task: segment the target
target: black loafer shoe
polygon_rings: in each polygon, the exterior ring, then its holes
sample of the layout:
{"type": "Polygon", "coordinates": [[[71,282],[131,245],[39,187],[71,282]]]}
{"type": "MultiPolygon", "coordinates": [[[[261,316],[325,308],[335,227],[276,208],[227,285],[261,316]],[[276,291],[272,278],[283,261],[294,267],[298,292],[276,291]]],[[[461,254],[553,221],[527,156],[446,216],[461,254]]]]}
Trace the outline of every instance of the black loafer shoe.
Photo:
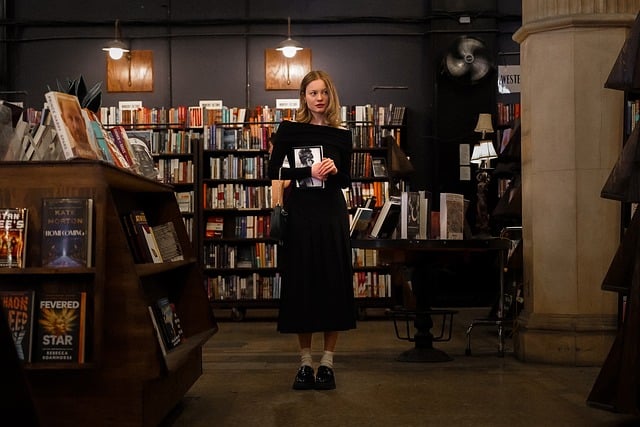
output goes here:
{"type": "Polygon", "coordinates": [[[331,390],[336,388],[335,379],[333,369],[325,366],[320,365],[318,369],[315,381],[315,390],[331,390]]]}
{"type": "Polygon", "coordinates": [[[307,390],[315,388],[315,381],[313,367],[304,365],[299,368],[293,383],[293,390],[307,390]]]}

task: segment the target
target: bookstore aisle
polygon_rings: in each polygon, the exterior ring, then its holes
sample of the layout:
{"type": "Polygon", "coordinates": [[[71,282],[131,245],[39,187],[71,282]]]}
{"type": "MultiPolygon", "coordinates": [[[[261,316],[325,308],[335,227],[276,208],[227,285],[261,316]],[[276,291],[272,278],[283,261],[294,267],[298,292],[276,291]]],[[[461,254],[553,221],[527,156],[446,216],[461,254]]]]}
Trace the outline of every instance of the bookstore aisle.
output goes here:
{"type": "MultiPolygon", "coordinates": [[[[357,329],[341,334],[334,362],[338,389],[331,391],[292,391],[291,386],[298,358],[295,337],[279,334],[270,313],[248,312],[245,322],[225,321],[222,312],[219,332],[203,348],[203,374],[166,420],[162,427],[239,426],[279,427],[284,426],[411,426],[537,427],[541,426],[590,427],[639,426],[640,418],[589,407],[585,401],[599,371],[599,367],[567,367],[519,362],[513,355],[511,341],[507,340],[505,358],[497,357],[495,328],[479,327],[473,330],[471,356],[465,356],[465,330],[472,318],[486,316],[487,308],[463,308],[455,318],[452,341],[435,344],[453,357],[453,361],[436,363],[409,363],[396,361],[395,357],[412,345],[396,338],[392,322],[381,313],[369,312],[366,320],[359,321],[357,329]]],[[[313,337],[314,363],[319,360],[321,341],[313,337]]]]}

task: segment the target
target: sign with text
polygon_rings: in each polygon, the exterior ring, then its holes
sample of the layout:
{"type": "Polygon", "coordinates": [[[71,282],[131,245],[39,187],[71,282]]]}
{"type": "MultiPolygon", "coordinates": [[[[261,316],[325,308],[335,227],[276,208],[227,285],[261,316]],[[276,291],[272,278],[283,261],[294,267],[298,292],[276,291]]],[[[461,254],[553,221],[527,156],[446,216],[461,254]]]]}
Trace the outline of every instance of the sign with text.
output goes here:
{"type": "Polygon", "coordinates": [[[298,109],[300,105],[298,97],[294,99],[276,99],[276,108],[279,109],[298,109]]]}
{"type": "Polygon", "coordinates": [[[520,65],[506,65],[498,67],[498,92],[502,94],[513,93],[520,93],[520,65]]]}

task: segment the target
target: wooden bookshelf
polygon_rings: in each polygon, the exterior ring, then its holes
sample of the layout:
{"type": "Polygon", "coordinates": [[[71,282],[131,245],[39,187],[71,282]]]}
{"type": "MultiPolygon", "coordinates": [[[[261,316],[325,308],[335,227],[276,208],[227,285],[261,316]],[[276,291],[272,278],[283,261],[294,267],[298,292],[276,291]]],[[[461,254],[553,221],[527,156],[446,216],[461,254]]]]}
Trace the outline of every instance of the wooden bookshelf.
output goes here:
{"type": "Polygon", "coordinates": [[[88,296],[86,363],[24,363],[24,371],[42,426],[92,425],[156,426],[202,374],[201,347],[218,329],[205,292],[202,275],[175,199],[174,188],[97,161],[74,161],[69,162],[36,162],[30,163],[4,162],[0,171],[0,202],[1,206],[20,206],[29,208],[29,225],[27,245],[27,267],[23,269],[0,269],[0,289],[7,289],[16,283],[40,291],[71,289],[86,291],[88,296]],[[57,269],[40,267],[40,206],[43,197],[88,197],[94,199],[94,260],[92,268],[57,269]],[[143,209],[151,225],[172,221],[175,226],[186,261],[156,264],[135,264],[120,217],[134,208],[143,209]],[[163,357],[147,308],[158,295],[167,295],[176,306],[187,339],[163,357]]]}

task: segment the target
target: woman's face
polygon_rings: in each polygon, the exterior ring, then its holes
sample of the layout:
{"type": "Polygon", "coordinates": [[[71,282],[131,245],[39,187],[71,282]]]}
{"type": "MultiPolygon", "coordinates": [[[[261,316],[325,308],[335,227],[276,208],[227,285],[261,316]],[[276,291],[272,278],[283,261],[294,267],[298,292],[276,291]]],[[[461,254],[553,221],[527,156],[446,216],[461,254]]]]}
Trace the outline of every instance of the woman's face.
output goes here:
{"type": "Polygon", "coordinates": [[[314,114],[323,115],[325,112],[329,102],[329,93],[323,80],[319,79],[313,81],[307,85],[305,92],[305,101],[309,110],[314,114]]]}

